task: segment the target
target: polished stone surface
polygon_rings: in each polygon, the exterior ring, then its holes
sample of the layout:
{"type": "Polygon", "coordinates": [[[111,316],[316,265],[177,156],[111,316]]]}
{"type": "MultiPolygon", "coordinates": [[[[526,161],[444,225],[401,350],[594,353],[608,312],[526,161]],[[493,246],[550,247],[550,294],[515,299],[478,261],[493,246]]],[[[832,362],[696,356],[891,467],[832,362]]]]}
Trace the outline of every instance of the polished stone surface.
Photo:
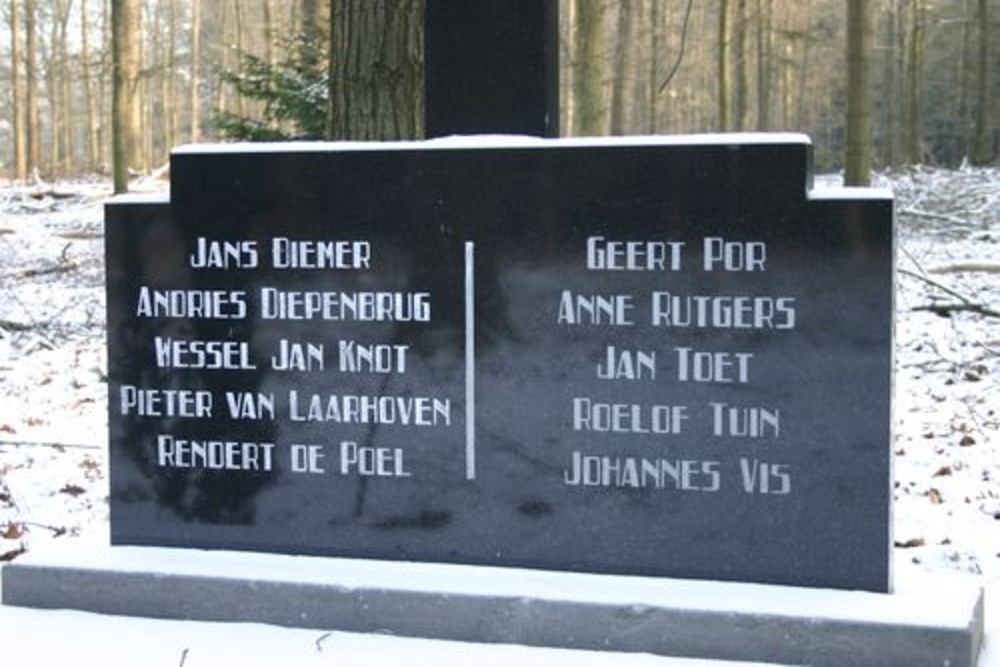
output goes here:
{"type": "Polygon", "coordinates": [[[328,146],[191,149],[174,153],[170,205],[118,202],[107,206],[112,525],[113,542],[471,563],[877,590],[890,588],[889,544],[893,235],[891,198],[876,191],[842,192],[830,198],[810,189],[808,145],[780,134],[700,143],[558,142],[517,147],[385,146],[351,150],[328,146]]]}
{"type": "Polygon", "coordinates": [[[548,0],[478,0],[474,2],[456,2],[452,0],[425,0],[424,29],[425,135],[430,138],[461,134],[519,134],[546,137],[558,136],[559,60],[559,3],[548,0]]]}

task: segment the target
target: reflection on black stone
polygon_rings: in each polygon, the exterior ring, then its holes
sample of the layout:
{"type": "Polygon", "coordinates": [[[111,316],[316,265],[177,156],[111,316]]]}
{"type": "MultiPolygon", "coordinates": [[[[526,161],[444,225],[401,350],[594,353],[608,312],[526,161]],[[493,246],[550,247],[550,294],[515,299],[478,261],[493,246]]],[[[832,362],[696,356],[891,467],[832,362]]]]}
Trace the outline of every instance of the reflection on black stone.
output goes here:
{"type": "Polygon", "coordinates": [[[552,506],[546,501],[539,499],[530,499],[518,504],[517,511],[531,518],[540,518],[552,514],[553,510],[552,506]]]}
{"type": "MultiPolygon", "coordinates": [[[[256,420],[251,431],[236,429],[221,413],[222,405],[216,405],[210,419],[190,419],[178,416],[157,421],[130,415],[124,418],[128,443],[125,453],[141,475],[149,480],[158,507],[173,513],[182,520],[215,524],[252,525],[255,521],[257,495],[272,483],[276,470],[240,471],[236,474],[231,471],[208,469],[209,463],[200,468],[189,462],[185,467],[166,466],[157,451],[159,438],[164,434],[206,443],[244,438],[260,442],[273,441],[273,424],[256,420]]],[[[219,396],[233,387],[225,381],[230,377],[224,372],[176,372],[152,362],[151,342],[156,335],[192,340],[253,340],[254,323],[250,320],[242,321],[238,327],[219,323],[211,319],[187,318],[164,322],[153,317],[109,328],[109,335],[121,341],[115,348],[134,350],[145,356],[145,361],[130,366],[131,372],[118,374],[122,382],[146,390],[207,391],[219,396]]],[[[122,254],[123,270],[131,278],[127,288],[114,286],[126,303],[135,298],[139,286],[166,286],[181,288],[197,285],[200,280],[176,258],[187,256],[186,239],[173,227],[148,221],[128,228],[133,248],[154,247],[158,251],[151,257],[135,251],[122,254]],[[171,263],[162,258],[174,258],[171,263]]],[[[136,493],[135,484],[130,484],[115,497],[123,502],[149,501],[147,494],[136,493]]],[[[257,391],[260,375],[241,374],[240,389],[249,392],[257,391]]],[[[121,397],[113,395],[109,401],[111,410],[122,414],[121,397]]],[[[135,312],[132,302],[125,312],[135,312]]],[[[212,466],[224,467],[223,463],[213,461],[212,466]]],[[[114,359],[115,366],[128,360],[114,359]]]]}
{"type": "Polygon", "coordinates": [[[452,512],[444,510],[423,510],[413,515],[399,515],[380,520],[372,523],[372,527],[379,530],[438,530],[448,525],[452,517],[452,512]]]}

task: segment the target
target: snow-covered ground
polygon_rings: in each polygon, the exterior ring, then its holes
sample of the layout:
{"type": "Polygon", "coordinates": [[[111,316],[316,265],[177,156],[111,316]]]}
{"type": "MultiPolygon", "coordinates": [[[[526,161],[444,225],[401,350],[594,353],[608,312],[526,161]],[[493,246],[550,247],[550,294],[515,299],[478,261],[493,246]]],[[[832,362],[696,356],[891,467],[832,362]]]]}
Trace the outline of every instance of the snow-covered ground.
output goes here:
{"type": "MultiPolygon", "coordinates": [[[[899,250],[898,255],[894,536],[897,560],[916,565],[916,571],[954,571],[994,591],[991,602],[1000,600],[1000,312],[1000,169],[940,170],[913,168],[878,177],[897,197],[899,250]]],[[[55,540],[107,539],[107,496],[102,204],[109,193],[108,184],[73,182],[40,187],[0,186],[0,563],[55,540]]],[[[506,647],[485,648],[452,643],[299,631],[253,626],[223,626],[103,618],[68,612],[38,612],[0,608],[0,639],[19,626],[42,640],[15,642],[13,651],[57,649],[50,641],[70,635],[83,662],[115,664],[98,628],[129,640],[112,648],[129,664],[130,650],[153,649],[162,664],[209,664],[229,655],[252,656],[253,665],[301,655],[300,664],[336,659],[384,661],[387,656],[414,656],[418,662],[558,662],[569,664],[673,664],[666,660],[506,647]]],[[[983,663],[1000,665],[1000,647],[989,647],[983,663]]],[[[3,641],[5,663],[10,642],[3,641]]]]}

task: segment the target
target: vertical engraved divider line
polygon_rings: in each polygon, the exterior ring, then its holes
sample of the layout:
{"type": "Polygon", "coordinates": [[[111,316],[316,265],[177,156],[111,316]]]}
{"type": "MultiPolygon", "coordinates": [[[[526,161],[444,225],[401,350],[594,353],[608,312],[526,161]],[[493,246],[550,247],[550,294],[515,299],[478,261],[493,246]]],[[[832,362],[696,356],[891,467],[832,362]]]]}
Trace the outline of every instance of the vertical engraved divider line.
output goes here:
{"type": "Polygon", "coordinates": [[[465,422],[466,472],[466,480],[472,480],[476,479],[475,442],[475,307],[474,289],[475,285],[474,276],[474,242],[469,241],[465,243],[465,390],[466,416],[465,422]]]}

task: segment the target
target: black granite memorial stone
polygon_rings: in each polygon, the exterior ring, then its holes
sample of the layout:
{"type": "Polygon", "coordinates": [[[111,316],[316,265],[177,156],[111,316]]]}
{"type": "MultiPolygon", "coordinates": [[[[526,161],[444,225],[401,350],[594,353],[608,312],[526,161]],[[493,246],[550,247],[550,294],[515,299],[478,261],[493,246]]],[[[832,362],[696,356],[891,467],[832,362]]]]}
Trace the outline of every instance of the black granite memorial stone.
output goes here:
{"type": "Polygon", "coordinates": [[[516,566],[879,590],[888,590],[893,233],[891,198],[874,190],[817,191],[811,187],[808,140],[794,135],[753,135],[709,140],[542,141],[472,146],[460,143],[185,148],[173,153],[171,201],[115,200],[107,208],[112,534],[113,542],[516,566]]]}
{"type": "Polygon", "coordinates": [[[502,133],[551,137],[558,136],[558,85],[559,3],[553,0],[477,0],[473,2],[456,2],[452,0],[426,0],[424,13],[425,111],[425,135],[429,138],[458,134],[502,133]]]}

